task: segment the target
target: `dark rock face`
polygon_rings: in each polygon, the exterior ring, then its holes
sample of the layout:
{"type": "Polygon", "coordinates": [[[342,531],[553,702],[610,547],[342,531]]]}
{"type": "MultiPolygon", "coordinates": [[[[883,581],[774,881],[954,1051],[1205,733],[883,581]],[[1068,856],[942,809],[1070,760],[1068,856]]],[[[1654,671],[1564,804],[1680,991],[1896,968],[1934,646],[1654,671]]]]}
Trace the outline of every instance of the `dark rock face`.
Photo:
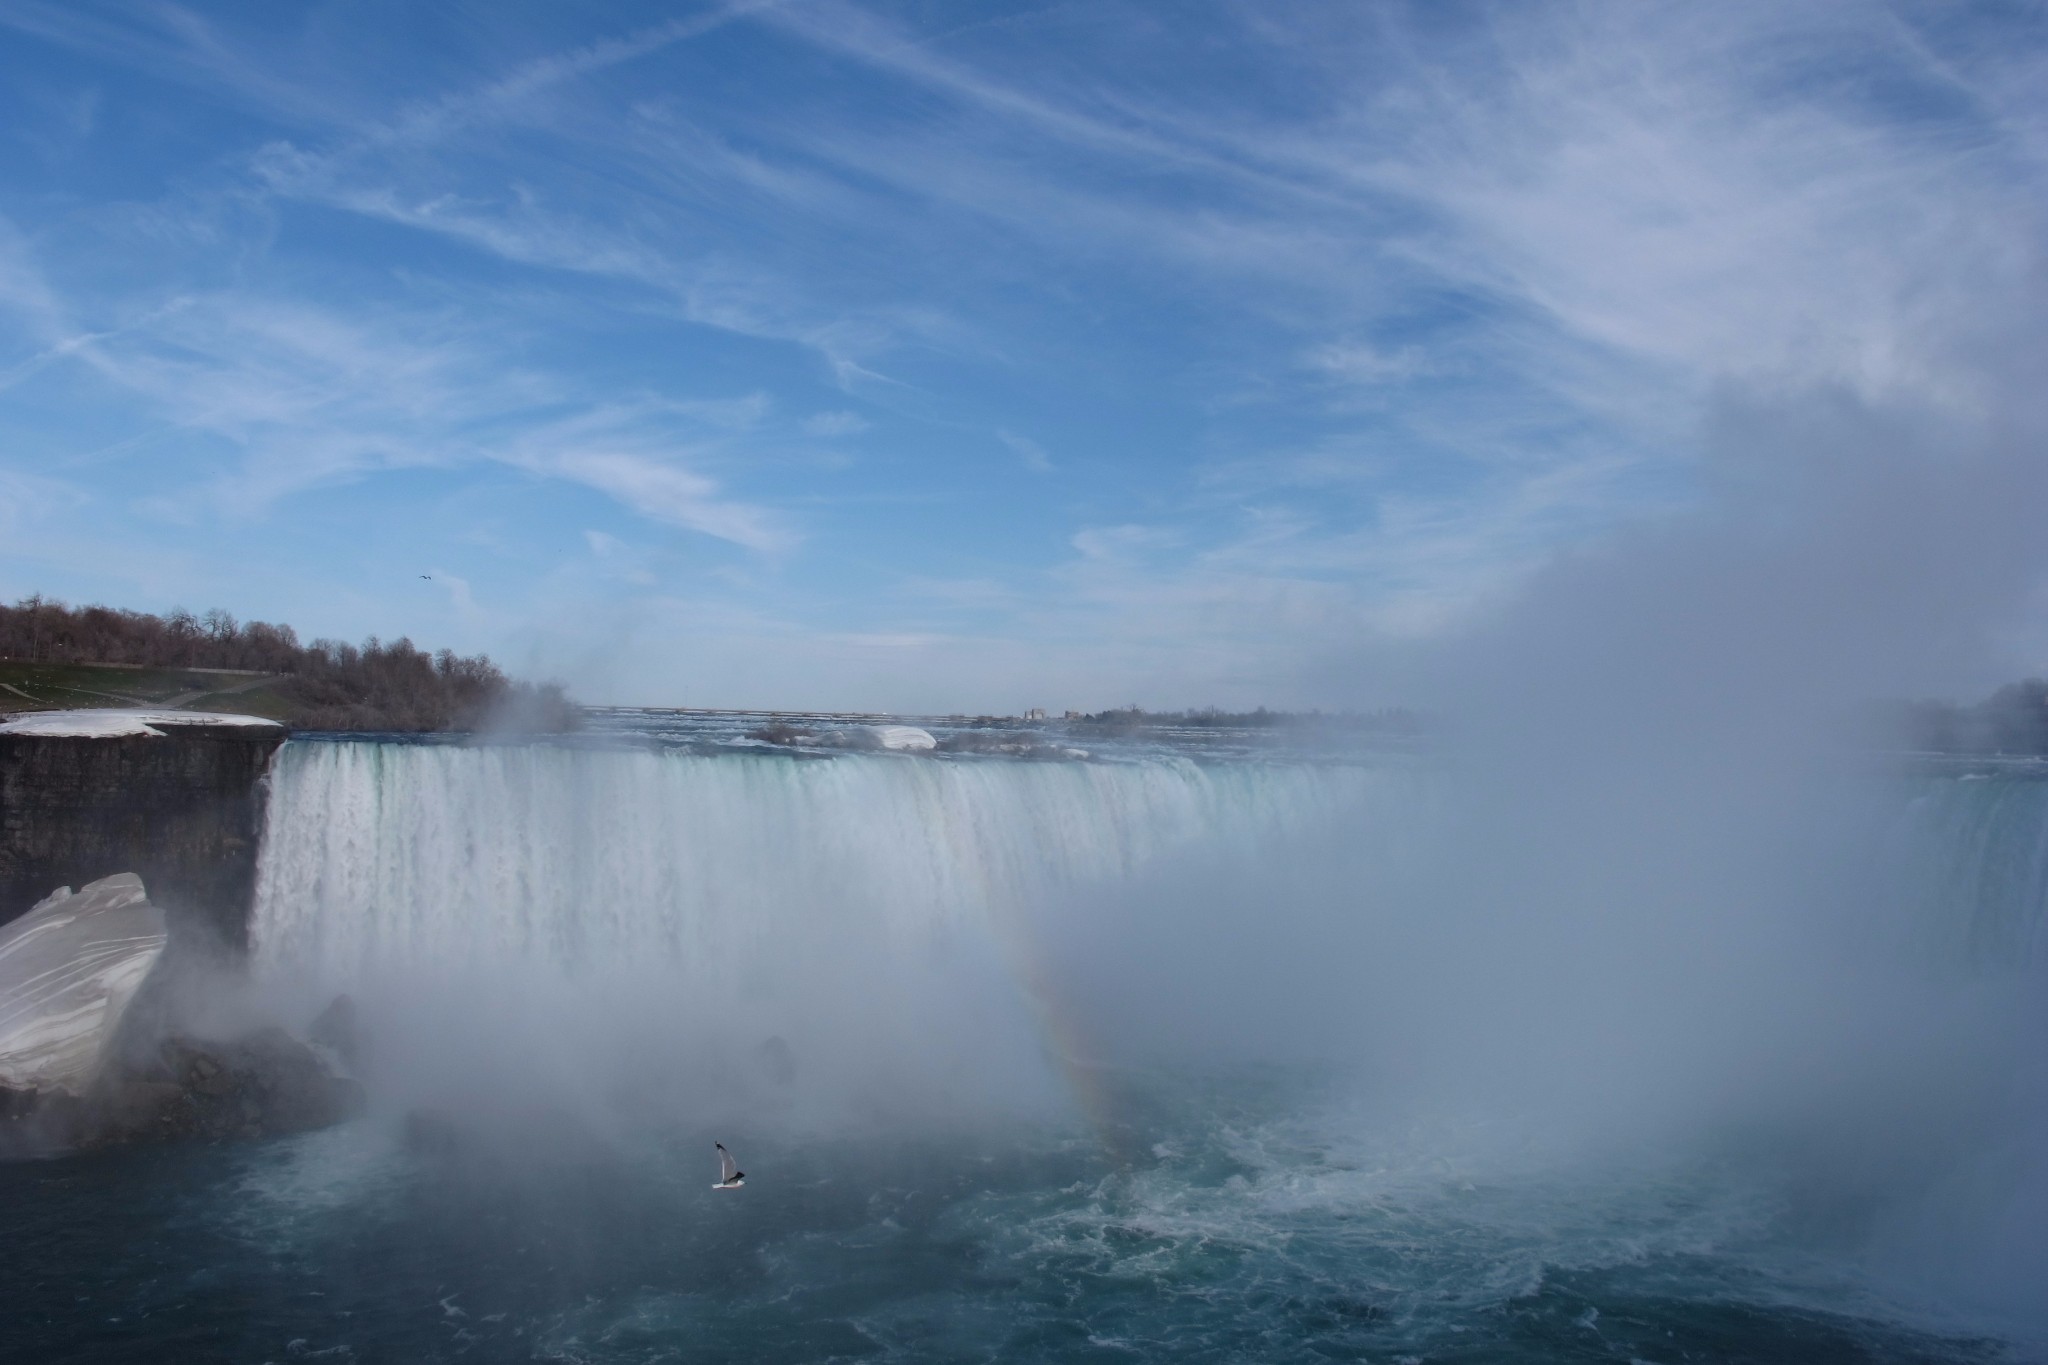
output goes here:
{"type": "MultiPolygon", "coordinates": [[[[332,1074],[315,1053],[281,1029],[272,1027],[226,1044],[169,1039],[162,1050],[163,1076],[179,1093],[175,1101],[154,1109],[155,1135],[181,1137],[252,1137],[286,1135],[329,1126],[360,1112],[365,1098],[357,1081],[332,1074]]],[[[152,1087],[166,1082],[144,1080],[152,1087]]]]}
{"type": "Polygon", "coordinates": [[[0,736],[0,924],[20,916],[57,886],[77,887],[118,872],[139,872],[153,901],[180,923],[203,929],[232,950],[246,948],[263,806],[262,780],[283,733],[194,726],[147,737],[0,736]]]}
{"type": "Polygon", "coordinates": [[[165,1040],[146,1063],[109,1076],[85,1097],[0,1090],[0,1158],[48,1155],[147,1141],[243,1139],[286,1135],[333,1125],[361,1112],[365,1095],[356,1080],[333,1074],[314,1051],[279,1028],[268,1028],[226,1043],[175,1037],[165,1040]]]}

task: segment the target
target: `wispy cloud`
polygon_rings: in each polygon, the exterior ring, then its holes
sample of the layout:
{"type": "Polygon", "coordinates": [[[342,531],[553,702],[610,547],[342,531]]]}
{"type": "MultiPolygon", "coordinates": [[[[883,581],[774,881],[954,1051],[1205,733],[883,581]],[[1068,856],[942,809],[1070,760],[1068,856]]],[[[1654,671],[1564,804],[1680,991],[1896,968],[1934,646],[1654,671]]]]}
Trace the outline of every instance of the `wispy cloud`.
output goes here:
{"type": "Polygon", "coordinates": [[[448,594],[451,606],[459,613],[473,617],[480,613],[470,583],[467,579],[437,567],[429,575],[432,581],[448,594]]]}
{"type": "Polygon", "coordinates": [[[686,469],[638,454],[599,450],[570,450],[553,454],[537,462],[537,468],[590,486],[617,498],[643,515],[762,551],[780,550],[793,543],[793,536],[779,528],[776,519],[760,509],[722,499],[714,482],[686,469]]]}
{"type": "MultiPolygon", "coordinates": [[[[2037,17],[1866,4],[1335,7],[1303,0],[1196,3],[1172,25],[1126,3],[1015,9],[991,25],[851,0],[708,5],[644,26],[506,14],[455,26],[390,75],[374,59],[395,41],[372,24],[320,46],[302,29],[165,5],[124,9],[0,0],[0,22],[32,53],[57,44],[94,75],[28,110],[31,137],[72,138],[110,194],[37,152],[0,203],[0,383],[52,468],[0,467],[42,479],[127,463],[149,516],[260,522],[315,489],[375,490],[388,471],[431,471],[592,489],[638,523],[608,525],[584,498],[558,531],[597,594],[681,570],[623,546],[658,525],[741,547],[755,562],[699,567],[699,618],[781,651],[828,623],[848,657],[939,657],[950,631],[989,658],[1100,658],[1121,677],[1217,678],[1218,700],[1249,700],[1335,634],[1439,635],[1487,610],[1560,550],[1686,505],[1732,473],[1701,431],[1716,394],[1829,389],[1973,420],[2008,411],[2040,332],[2026,316],[2048,217],[2048,43],[2037,17]],[[142,110],[201,149],[170,169],[128,161],[105,128],[142,110]],[[1008,455],[962,460],[965,440],[1008,455]]],[[[493,604],[517,592],[443,555],[493,604]]]]}
{"type": "Polygon", "coordinates": [[[1419,346],[1413,344],[1390,348],[1359,340],[1343,340],[1323,343],[1313,348],[1306,357],[1307,364],[1314,370],[1346,383],[1365,386],[1385,386],[1436,372],[1441,362],[1434,360],[1419,346]]]}
{"type": "Polygon", "coordinates": [[[0,215],[0,304],[23,325],[33,344],[44,346],[60,343],[69,326],[58,296],[50,287],[37,261],[31,244],[12,222],[0,215]]]}
{"type": "Polygon", "coordinates": [[[327,125],[349,118],[352,107],[336,100],[336,83],[326,79],[294,79],[302,73],[285,73],[276,61],[240,48],[215,25],[187,6],[165,3],[126,7],[110,12],[82,4],[54,4],[39,0],[9,0],[0,7],[0,25],[128,70],[182,84],[204,95],[295,123],[327,125]]]}
{"type": "Polygon", "coordinates": [[[46,519],[59,509],[80,507],[90,501],[83,490],[71,482],[0,468],[0,528],[14,532],[30,524],[46,519]]]}
{"type": "Polygon", "coordinates": [[[1026,469],[1041,474],[1053,472],[1055,466],[1051,458],[1042,446],[1030,438],[1011,431],[1002,430],[997,432],[998,437],[1021,461],[1026,469]]]}
{"type": "MultiPolygon", "coordinates": [[[[564,378],[521,364],[468,327],[429,315],[349,313],[263,297],[223,294],[187,297],[107,332],[69,337],[60,349],[139,402],[166,429],[215,437],[240,454],[236,472],[152,505],[175,514],[201,496],[246,517],[307,489],[361,477],[377,469],[499,463],[593,487],[649,518],[760,550],[786,547],[794,536],[765,510],[724,496],[715,480],[688,467],[687,460],[758,426],[772,406],[766,395],[588,402],[564,378]]],[[[31,275],[24,291],[50,316],[63,315],[41,278],[31,275]]]]}
{"type": "Polygon", "coordinates": [[[804,420],[803,429],[806,434],[823,438],[829,438],[856,435],[869,429],[871,424],[857,413],[844,410],[831,410],[817,413],[804,420]]]}

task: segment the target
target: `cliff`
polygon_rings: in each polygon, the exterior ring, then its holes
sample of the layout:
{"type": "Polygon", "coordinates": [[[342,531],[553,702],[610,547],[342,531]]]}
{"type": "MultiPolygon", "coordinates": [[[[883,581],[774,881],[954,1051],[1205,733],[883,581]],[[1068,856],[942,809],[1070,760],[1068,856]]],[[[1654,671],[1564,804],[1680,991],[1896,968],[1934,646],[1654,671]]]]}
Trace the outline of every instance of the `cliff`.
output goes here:
{"type": "Polygon", "coordinates": [[[262,780],[285,732],[274,724],[249,717],[179,712],[95,711],[28,715],[0,725],[0,925],[16,919],[61,886],[79,887],[123,871],[139,874],[153,901],[176,922],[204,929],[234,950],[246,947],[263,808],[262,780]]]}

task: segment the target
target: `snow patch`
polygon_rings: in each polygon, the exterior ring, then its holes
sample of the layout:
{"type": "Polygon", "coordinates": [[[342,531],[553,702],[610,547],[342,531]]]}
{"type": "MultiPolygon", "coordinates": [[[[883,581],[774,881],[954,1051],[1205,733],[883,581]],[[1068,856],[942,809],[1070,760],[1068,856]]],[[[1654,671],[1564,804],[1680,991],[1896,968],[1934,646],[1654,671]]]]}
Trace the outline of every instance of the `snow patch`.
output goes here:
{"type": "Polygon", "coordinates": [[[24,713],[0,724],[0,734],[100,738],[129,737],[162,737],[165,732],[156,726],[220,726],[259,729],[279,729],[279,722],[249,715],[157,709],[94,708],[24,713]]]}

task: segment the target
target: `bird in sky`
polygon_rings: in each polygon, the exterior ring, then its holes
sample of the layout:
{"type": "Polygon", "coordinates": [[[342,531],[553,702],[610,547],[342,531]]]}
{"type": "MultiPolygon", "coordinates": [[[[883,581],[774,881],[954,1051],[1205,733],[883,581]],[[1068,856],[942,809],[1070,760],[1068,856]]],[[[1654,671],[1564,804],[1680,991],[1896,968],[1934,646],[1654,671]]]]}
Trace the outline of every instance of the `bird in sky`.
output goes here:
{"type": "Polygon", "coordinates": [[[714,1143],[720,1162],[720,1180],[714,1183],[713,1188],[718,1189],[738,1188],[745,1183],[744,1172],[740,1171],[730,1152],[720,1143],[714,1143]]]}

